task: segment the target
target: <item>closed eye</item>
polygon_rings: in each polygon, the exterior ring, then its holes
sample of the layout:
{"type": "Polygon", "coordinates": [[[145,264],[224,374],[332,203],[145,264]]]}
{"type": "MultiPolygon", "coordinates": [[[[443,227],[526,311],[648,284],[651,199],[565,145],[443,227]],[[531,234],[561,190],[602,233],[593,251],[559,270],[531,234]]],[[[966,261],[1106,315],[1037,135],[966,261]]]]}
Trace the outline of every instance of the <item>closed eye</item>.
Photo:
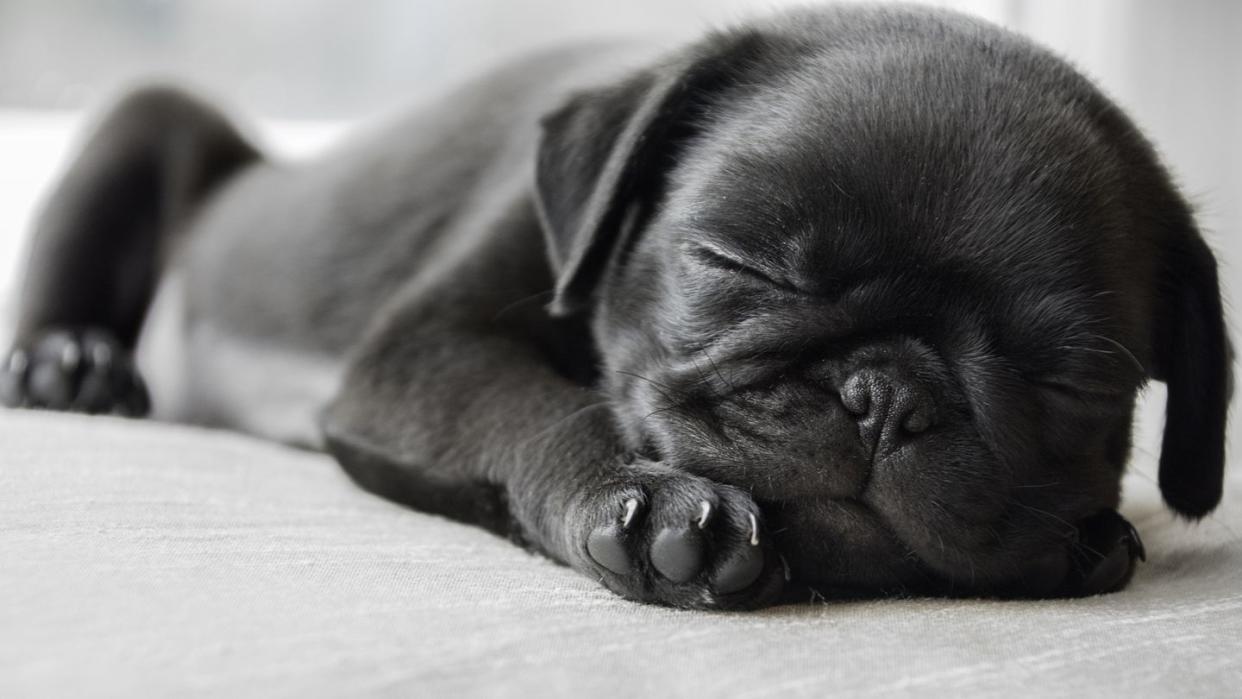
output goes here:
{"type": "Polygon", "coordinates": [[[707,245],[696,245],[689,250],[698,262],[714,269],[740,274],[762,282],[772,287],[790,292],[801,293],[805,292],[787,281],[775,277],[750,265],[723,251],[707,245]]]}

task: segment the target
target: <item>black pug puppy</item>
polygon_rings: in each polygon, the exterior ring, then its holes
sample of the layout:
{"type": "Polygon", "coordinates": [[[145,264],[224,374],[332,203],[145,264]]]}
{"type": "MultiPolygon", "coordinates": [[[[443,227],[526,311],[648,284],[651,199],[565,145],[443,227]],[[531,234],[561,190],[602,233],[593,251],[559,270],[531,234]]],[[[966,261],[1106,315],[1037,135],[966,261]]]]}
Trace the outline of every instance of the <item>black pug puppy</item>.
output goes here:
{"type": "Polygon", "coordinates": [[[1091,594],[1122,587],[1143,551],[1134,530],[1116,513],[1136,393],[1149,377],[1168,383],[1168,415],[1158,479],[1169,507],[1190,519],[1208,514],[1220,499],[1230,363],[1214,258],[1153,150],[1119,109],[1066,64],[1020,37],[963,16],[928,9],[840,7],[801,11],[716,34],[667,55],[632,46],[584,47],[525,60],[305,165],[268,162],[212,109],[172,89],[135,93],[106,117],[55,193],[39,225],[3,394],[8,405],[140,415],[149,403],[130,358],[157,283],[172,269],[183,277],[179,418],[327,448],[363,488],[419,509],[483,526],[575,568],[628,598],[684,607],[756,607],[796,584],[843,591],[1046,596],[1091,594]]]}

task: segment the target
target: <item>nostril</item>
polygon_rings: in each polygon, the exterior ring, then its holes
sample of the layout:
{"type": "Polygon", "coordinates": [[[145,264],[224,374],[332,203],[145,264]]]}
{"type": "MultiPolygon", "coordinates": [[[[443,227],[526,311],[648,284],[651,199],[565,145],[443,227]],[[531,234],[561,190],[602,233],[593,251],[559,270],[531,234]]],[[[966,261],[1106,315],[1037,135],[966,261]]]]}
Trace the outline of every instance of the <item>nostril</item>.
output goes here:
{"type": "Polygon", "coordinates": [[[907,433],[916,434],[924,432],[931,427],[932,422],[930,410],[920,407],[910,412],[905,418],[902,423],[902,427],[907,433]]]}
{"type": "Polygon", "coordinates": [[[860,373],[851,377],[845,382],[840,391],[840,399],[847,411],[856,416],[864,416],[869,412],[871,405],[871,387],[865,376],[860,373]]]}
{"type": "Polygon", "coordinates": [[[906,385],[895,391],[893,402],[892,420],[905,434],[918,434],[924,432],[932,426],[935,420],[934,408],[927,395],[916,386],[906,385]]]}
{"type": "Polygon", "coordinates": [[[917,393],[912,393],[905,396],[900,414],[903,416],[900,424],[902,429],[908,434],[917,434],[927,431],[935,422],[935,411],[930,401],[922,395],[917,393]]]}

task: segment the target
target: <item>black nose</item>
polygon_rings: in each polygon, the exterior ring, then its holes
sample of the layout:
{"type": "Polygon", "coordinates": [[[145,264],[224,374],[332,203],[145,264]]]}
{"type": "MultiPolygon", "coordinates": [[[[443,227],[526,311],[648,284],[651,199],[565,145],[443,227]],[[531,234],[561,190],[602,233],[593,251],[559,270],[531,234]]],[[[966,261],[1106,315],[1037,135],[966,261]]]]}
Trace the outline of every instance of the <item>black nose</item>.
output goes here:
{"type": "Polygon", "coordinates": [[[880,368],[869,367],[858,370],[845,381],[840,390],[841,400],[846,409],[857,418],[860,436],[865,444],[877,455],[885,451],[895,449],[911,437],[927,430],[935,423],[934,404],[927,392],[912,382],[896,379],[888,372],[880,368]]]}

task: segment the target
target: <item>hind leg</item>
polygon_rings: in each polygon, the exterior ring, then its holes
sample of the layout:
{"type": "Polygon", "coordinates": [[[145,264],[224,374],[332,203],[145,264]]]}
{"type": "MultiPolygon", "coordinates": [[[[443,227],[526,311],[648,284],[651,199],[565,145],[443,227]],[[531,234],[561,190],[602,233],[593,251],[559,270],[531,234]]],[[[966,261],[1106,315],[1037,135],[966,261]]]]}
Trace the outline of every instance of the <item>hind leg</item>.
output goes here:
{"type": "Polygon", "coordinates": [[[126,97],[102,121],[52,195],[36,227],[25,276],[13,348],[0,367],[0,402],[8,406],[141,415],[149,409],[145,388],[130,359],[162,267],[175,246],[177,233],[211,189],[259,155],[216,111],[181,92],[166,88],[148,88],[126,97]]]}

